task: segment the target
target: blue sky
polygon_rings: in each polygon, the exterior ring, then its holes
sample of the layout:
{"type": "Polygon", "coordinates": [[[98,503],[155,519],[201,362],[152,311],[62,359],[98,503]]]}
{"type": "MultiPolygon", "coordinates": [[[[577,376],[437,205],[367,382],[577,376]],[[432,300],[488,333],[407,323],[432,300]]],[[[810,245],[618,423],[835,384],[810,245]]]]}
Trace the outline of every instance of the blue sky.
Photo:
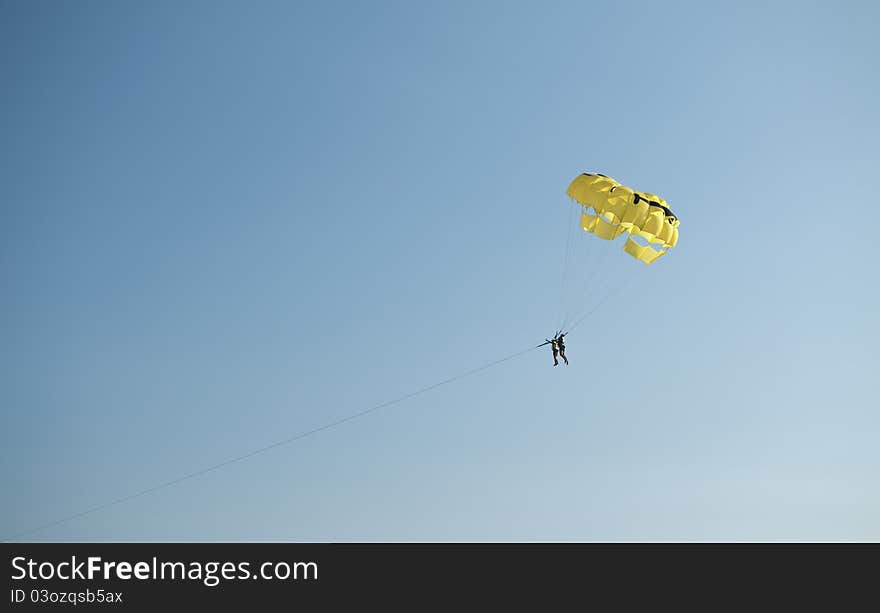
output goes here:
{"type": "Polygon", "coordinates": [[[880,294],[872,229],[880,131],[878,9],[875,3],[445,2],[441,3],[131,2],[35,3],[0,3],[0,200],[2,204],[0,356],[0,539],[59,519],[309,430],[527,348],[552,333],[565,309],[605,302],[569,337],[569,368],[554,368],[546,348],[253,458],[25,537],[57,541],[467,541],[880,540],[880,418],[877,397],[880,294]],[[562,286],[569,180],[582,171],[605,173],[634,188],[662,195],[682,220],[680,245],[651,268],[634,268],[616,246],[574,235],[569,286],[562,286]]]}

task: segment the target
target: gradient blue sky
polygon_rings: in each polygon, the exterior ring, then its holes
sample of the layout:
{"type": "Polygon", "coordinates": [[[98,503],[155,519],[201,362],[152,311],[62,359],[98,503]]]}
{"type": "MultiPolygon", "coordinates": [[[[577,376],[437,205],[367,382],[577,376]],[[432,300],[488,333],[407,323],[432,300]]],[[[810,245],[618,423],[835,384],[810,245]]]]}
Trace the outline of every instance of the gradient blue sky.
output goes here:
{"type": "MultiPolygon", "coordinates": [[[[0,6],[0,202],[2,206],[0,356],[0,539],[112,500],[357,412],[535,344],[559,324],[567,183],[582,171],[601,172],[665,197],[682,220],[680,246],[603,304],[569,339],[570,367],[553,369],[546,348],[354,421],[206,475],[26,537],[30,540],[534,541],[705,540],[880,540],[880,417],[877,398],[880,289],[873,229],[880,132],[880,4],[869,2],[531,2],[2,2],[0,6]]],[[[586,276],[590,263],[576,254],[575,273],[586,276]]]]}

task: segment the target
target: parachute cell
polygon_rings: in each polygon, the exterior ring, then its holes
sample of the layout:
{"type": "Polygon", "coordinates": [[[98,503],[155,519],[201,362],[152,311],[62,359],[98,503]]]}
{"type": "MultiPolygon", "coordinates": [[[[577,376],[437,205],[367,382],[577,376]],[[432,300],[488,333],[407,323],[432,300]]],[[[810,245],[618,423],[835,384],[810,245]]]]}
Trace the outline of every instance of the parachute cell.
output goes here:
{"type": "Polygon", "coordinates": [[[605,240],[613,240],[625,232],[629,235],[622,251],[647,264],[651,264],[677,244],[679,220],[669,208],[667,202],[655,194],[636,191],[605,175],[582,173],[571,182],[566,193],[583,208],[580,225],[585,231],[605,240]],[[634,240],[634,236],[644,239],[649,245],[643,245],[634,240]]]}

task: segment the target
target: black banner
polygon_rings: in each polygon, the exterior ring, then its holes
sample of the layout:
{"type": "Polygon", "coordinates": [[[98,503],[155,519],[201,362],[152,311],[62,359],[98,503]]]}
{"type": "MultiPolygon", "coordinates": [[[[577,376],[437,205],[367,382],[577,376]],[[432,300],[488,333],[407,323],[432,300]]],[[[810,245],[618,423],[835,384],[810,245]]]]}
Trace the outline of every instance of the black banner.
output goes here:
{"type": "Polygon", "coordinates": [[[175,610],[297,608],[332,610],[342,606],[393,607],[415,610],[439,606],[470,610],[478,605],[494,607],[528,604],[542,611],[601,604],[651,606],[691,603],[712,606],[735,603],[743,605],[792,604],[796,601],[840,607],[843,603],[864,606],[875,601],[877,544],[687,544],[587,543],[283,544],[256,543],[156,544],[143,543],[83,544],[2,544],[7,588],[3,611],[53,610],[62,607],[90,610],[175,610]]]}

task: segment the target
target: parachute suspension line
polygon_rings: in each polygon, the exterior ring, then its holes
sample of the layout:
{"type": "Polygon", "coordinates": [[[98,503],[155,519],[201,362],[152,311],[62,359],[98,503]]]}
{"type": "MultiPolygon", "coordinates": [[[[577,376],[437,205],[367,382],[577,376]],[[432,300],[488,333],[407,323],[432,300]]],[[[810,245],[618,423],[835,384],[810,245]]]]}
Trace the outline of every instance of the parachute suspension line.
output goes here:
{"type": "Polygon", "coordinates": [[[566,292],[568,273],[568,264],[570,257],[571,243],[571,239],[573,224],[573,211],[574,207],[571,207],[566,215],[567,229],[567,236],[564,254],[564,261],[562,273],[560,296],[560,306],[561,316],[560,330],[565,326],[566,320],[566,292]]]}
{"type": "Polygon", "coordinates": [[[610,255],[611,249],[602,249],[602,253],[595,260],[588,275],[585,275],[585,281],[583,285],[583,290],[578,296],[578,301],[575,307],[576,311],[568,320],[580,322],[583,317],[582,313],[586,310],[590,309],[595,300],[598,295],[603,293],[603,288],[605,288],[610,267],[606,265],[611,256],[610,255]]]}
{"type": "Polygon", "coordinates": [[[575,323],[570,328],[569,333],[579,326],[586,318],[594,313],[606,302],[613,296],[621,292],[635,281],[636,277],[632,276],[623,284],[611,289],[597,304],[575,321],[575,323]]]}
{"type": "MultiPolygon", "coordinates": [[[[569,230],[570,242],[568,248],[570,263],[567,272],[567,277],[564,292],[564,300],[561,305],[562,309],[562,320],[560,326],[560,331],[564,330],[565,326],[570,322],[571,309],[577,305],[577,298],[575,290],[581,276],[581,269],[582,265],[581,250],[582,242],[576,239],[580,237],[572,236],[577,230],[578,223],[577,219],[579,206],[573,206],[572,209],[569,230]]],[[[572,205],[576,204],[572,201],[572,205]]]]}
{"type": "MultiPolygon", "coordinates": [[[[577,275],[572,292],[573,297],[569,312],[567,312],[566,321],[570,322],[574,320],[577,312],[581,311],[586,300],[587,290],[590,282],[595,275],[597,270],[594,265],[597,258],[596,250],[600,241],[586,240],[580,240],[575,242],[583,244],[580,248],[581,252],[585,252],[583,257],[579,254],[576,261],[584,263],[578,269],[579,274],[577,275]]],[[[580,228],[579,222],[577,227],[580,228]]]]}
{"type": "Polygon", "coordinates": [[[327,430],[379,410],[396,404],[488,369],[514,359],[537,349],[534,345],[528,348],[422,388],[323,425],[300,433],[240,455],[139,491],[107,502],[36,527],[28,529],[1,539],[0,542],[10,542],[27,535],[42,531],[79,518],[95,513],[185,481],[195,478],[282,446],[287,445],[323,431],[327,430]]]}

